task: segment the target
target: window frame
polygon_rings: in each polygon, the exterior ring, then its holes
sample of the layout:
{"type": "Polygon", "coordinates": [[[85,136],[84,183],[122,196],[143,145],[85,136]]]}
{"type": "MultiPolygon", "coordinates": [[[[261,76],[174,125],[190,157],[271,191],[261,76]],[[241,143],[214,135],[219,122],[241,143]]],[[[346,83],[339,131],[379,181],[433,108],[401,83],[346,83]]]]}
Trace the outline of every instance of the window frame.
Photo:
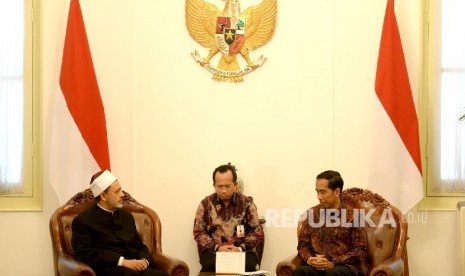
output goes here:
{"type": "Polygon", "coordinates": [[[433,182],[431,174],[432,168],[431,152],[433,147],[430,142],[434,122],[433,118],[435,110],[435,93],[440,87],[441,65],[437,65],[440,61],[441,54],[440,36],[440,32],[433,28],[441,28],[437,21],[441,16],[441,0],[428,0],[422,2],[423,7],[422,26],[422,62],[421,73],[422,79],[421,83],[420,104],[420,125],[422,141],[422,148],[424,152],[422,159],[425,168],[423,177],[424,191],[424,197],[417,206],[419,210],[434,210],[449,211],[456,210],[459,202],[465,200],[465,193],[461,192],[454,193],[450,192],[433,192],[433,182]]]}

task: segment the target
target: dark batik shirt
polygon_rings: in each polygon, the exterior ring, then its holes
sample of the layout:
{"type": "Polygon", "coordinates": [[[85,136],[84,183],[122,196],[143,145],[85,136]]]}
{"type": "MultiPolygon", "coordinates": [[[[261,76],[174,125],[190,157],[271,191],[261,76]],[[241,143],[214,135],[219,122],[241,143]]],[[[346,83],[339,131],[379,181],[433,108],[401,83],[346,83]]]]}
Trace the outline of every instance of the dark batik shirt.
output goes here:
{"type": "Polygon", "coordinates": [[[250,250],[254,251],[259,241],[263,241],[263,230],[259,223],[259,219],[256,206],[253,202],[253,198],[235,192],[227,208],[220,198],[215,193],[208,196],[202,200],[198,207],[195,217],[194,225],[193,229],[194,239],[203,250],[208,250],[215,251],[219,246],[228,245],[240,246],[245,250],[250,250]],[[237,235],[238,224],[244,226],[245,235],[237,235]]]}
{"type": "Polygon", "coordinates": [[[320,210],[323,210],[320,204],[307,210],[307,216],[303,223],[301,231],[298,237],[298,253],[302,259],[306,262],[310,256],[315,257],[317,254],[324,255],[327,259],[335,264],[342,264],[346,265],[357,274],[361,268],[361,263],[365,258],[367,254],[367,235],[364,227],[358,227],[354,221],[354,213],[352,208],[342,203],[339,209],[339,218],[341,222],[338,226],[328,227],[324,216],[320,219],[320,210]],[[342,209],[346,210],[346,217],[341,217],[342,209]],[[312,227],[309,222],[309,218],[314,222],[312,227]],[[353,224],[349,228],[347,224],[353,224]],[[321,221],[323,223],[320,227],[321,221]]]}

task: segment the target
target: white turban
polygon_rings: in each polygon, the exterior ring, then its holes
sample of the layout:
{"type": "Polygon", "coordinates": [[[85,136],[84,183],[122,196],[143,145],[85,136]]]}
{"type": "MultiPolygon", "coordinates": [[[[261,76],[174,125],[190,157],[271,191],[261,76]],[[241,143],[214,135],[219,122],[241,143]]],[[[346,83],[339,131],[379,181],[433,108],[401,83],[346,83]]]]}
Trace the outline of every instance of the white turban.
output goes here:
{"type": "Polygon", "coordinates": [[[102,192],[106,190],[109,186],[117,180],[117,178],[111,173],[107,170],[106,170],[96,178],[94,180],[91,184],[90,188],[94,196],[95,197],[99,196],[102,192]]]}

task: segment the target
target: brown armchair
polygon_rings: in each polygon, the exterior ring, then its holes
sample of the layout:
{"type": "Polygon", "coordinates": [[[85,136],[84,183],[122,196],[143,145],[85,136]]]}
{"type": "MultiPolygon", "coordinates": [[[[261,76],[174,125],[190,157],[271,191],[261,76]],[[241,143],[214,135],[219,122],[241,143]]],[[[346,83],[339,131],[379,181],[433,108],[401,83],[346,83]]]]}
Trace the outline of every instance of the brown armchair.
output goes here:
{"type": "MultiPolygon", "coordinates": [[[[67,203],[60,207],[52,214],[50,222],[50,230],[54,256],[54,267],[56,276],[80,275],[89,275],[94,276],[95,272],[88,266],[82,262],[76,261],[73,257],[73,249],[71,244],[72,230],[72,222],[76,215],[93,204],[95,200],[90,188],[73,196],[67,203]]],[[[123,191],[124,195],[123,204],[123,209],[131,212],[134,217],[137,230],[142,240],[152,254],[157,269],[167,272],[171,276],[189,276],[189,268],[185,262],[177,258],[166,255],[162,253],[161,238],[161,224],[158,215],[151,209],[139,203],[127,193],[123,191]]]]}
{"type": "MultiPolygon", "coordinates": [[[[367,215],[370,209],[376,209],[370,217],[373,222],[378,226],[380,221],[383,217],[383,209],[390,209],[397,227],[392,227],[391,224],[384,224],[380,227],[371,227],[367,222],[365,228],[367,233],[368,243],[368,256],[366,262],[362,263],[362,271],[363,275],[376,276],[409,276],[407,253],[406,245],[408,224],[403,214],[397,208],[393,206],[379,195],[365,189],[355,188],[351,188],[343,191],[341,197],[346,204],[358,208],[364,208],[367,215]]],[[[297,253],[278,263],[275,273],[279,276],[290,276],[295,268],[303,264],[303,261],[297,253]]],[[[301,231],[302,224],[300,221],[297,230],[297,234],[301,231]]],[[[385,215],[385,219],[390,218],[385,215]]]]}

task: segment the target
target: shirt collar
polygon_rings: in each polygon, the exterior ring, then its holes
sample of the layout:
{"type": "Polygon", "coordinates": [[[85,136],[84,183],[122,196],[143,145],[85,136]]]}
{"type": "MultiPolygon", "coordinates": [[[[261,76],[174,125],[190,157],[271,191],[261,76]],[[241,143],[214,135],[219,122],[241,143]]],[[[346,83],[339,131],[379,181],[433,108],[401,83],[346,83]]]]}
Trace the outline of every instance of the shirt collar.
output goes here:
{"type": "Polygon", "coordinates": [[[114,212],[115,211],[111,211],[101,206],[101,205],[97,203],[96,205],[101,209],[109,213],[113,214],[114,212]]]}
{"type": "MultiPolygon", "coordinates": [[[[232,198],[231,197],[230,203],[235,204],[233,205],[237,205],[239,203],[237,202],[238,200],[236,196],[236,193],[233,193],[232,198]]],[[[217,203],[222,203],[224,204],[220,197],[215,193],[214,196],[216,204],[217,203]]]]}

